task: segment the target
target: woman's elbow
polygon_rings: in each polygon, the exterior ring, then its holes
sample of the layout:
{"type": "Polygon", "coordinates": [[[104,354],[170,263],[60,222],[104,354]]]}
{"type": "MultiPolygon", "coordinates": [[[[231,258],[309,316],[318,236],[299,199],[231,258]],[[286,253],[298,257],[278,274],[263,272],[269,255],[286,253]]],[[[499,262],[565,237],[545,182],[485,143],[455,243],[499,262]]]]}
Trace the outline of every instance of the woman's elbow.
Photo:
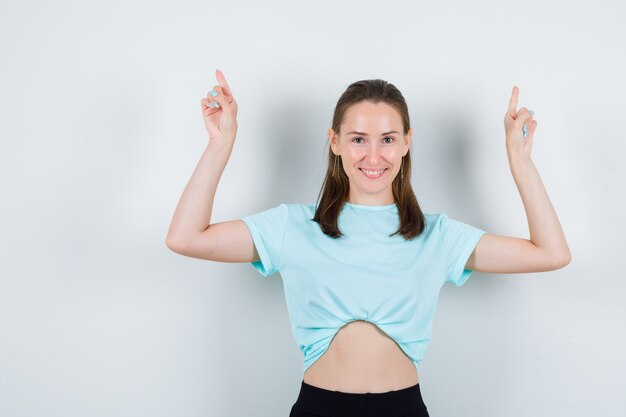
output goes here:
{"type": "Polygon", "coordinates": [[[557,257],[556,268],[554,269],[558,269],[563,268],[568,265],[571,261],[572,257],[571,253],[568,251],[563,255],[558,258],[557,257]]]}
{"type": "Polygon", "coordinates": [[[166,247],[173,251],[177,253],[181,253],[182,251],[183,244],[181,239],[174,236],[167,235],[165,241],[166,247]]]}

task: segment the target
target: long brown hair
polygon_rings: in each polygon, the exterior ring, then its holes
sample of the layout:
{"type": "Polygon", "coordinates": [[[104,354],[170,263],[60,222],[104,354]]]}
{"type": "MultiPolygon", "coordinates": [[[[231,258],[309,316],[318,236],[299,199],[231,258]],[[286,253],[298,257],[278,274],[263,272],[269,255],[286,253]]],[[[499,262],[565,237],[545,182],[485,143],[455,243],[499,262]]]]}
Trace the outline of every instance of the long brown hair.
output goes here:
{"type": "MultiPolygon", "coordinates": [[[[318,199],[317,206],[313,220],[320,224],[322,232],[331,237],[336,238],[343,236],[338,227],[338,218],[344,203],[348,200],[349,190],[349,180],[343,168],[340,156],[335,155],[329,146],[328,157],[329,161],[325,178],[318,199]]],[[[380,79],[362,80],[352,83],[340,97],[335,108],[332,124],[332,129],[339,135],[341,125],[345,114],[349,107],[363,101],[369,101],[373,103],[383,102],[390,105],[398,111],[402,119],[404,136],[409,132],[410,122],[406,101],[400,91],[392,84],[380,79]]],[[[409,150],[402,160],[400,172],[392,182],[392,189],[394,200],[397,206],[400,223],[399,229],[389,236],[391,237],[399,233],[407,240],[412,239],[422,233],[425,228],[425,219],[412,188],[411,183],[411,159],[409,150]]]]}

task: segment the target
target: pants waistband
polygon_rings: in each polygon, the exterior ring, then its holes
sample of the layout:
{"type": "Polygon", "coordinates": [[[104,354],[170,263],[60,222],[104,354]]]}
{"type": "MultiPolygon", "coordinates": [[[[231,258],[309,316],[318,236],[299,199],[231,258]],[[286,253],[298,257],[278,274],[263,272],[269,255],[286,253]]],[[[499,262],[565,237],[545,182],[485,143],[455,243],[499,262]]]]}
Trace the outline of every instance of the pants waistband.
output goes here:
{"type": "Polygon", "coordinates": [[[302,381],[299,395],[295,405],[305,411],[322,416],[341,415],[342,411],[346,412],[350,411],[366,416],[400,416],[421,411],[426,408],[422,398],[419,383],[413,386],[397,390],[380,393],[350,393],[328,390],[308,384],[302,381]]]}

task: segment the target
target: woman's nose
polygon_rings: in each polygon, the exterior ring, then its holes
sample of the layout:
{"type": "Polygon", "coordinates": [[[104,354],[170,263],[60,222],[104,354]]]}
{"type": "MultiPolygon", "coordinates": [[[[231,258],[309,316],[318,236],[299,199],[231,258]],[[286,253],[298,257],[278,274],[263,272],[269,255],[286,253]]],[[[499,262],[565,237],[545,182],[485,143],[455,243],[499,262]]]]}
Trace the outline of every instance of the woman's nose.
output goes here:
{"type": "Polygon", "coordinates": [[[376,162],[381,159],[380,158],[380,154],[381,154],[379,147],[375,145],[368,147],[367,157],[370,162],[376,162]]]}

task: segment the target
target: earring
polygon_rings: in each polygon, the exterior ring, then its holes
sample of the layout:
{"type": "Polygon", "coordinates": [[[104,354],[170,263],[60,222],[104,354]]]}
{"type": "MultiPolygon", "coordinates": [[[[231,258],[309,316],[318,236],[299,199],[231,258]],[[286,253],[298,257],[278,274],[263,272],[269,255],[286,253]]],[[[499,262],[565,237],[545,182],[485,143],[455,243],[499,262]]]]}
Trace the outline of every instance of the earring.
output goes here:
{"type": "Polygon", "coordinates": [[[336,155],[335,154],[334,163],[333,161],[332,176],[335,177],[337,168],[336,170],[338,160],[338,156],[336,155]]]}
{"type": "Polygon", "coordinates": [[[401,163],[401,169],[400,171],[401,181],[403,181],[403,158],[402,156],[401,163]]]}

